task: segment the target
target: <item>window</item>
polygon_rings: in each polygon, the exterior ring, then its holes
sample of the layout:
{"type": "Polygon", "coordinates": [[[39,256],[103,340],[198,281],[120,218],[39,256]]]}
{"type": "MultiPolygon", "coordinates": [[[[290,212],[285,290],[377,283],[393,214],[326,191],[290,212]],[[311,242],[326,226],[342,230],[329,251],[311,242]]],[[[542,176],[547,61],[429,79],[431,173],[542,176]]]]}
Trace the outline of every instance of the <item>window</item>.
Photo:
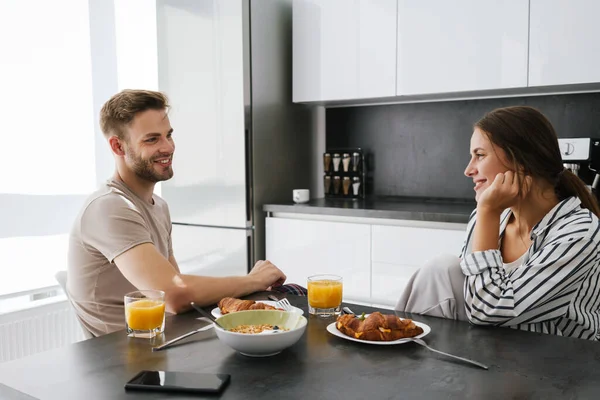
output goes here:
{"type": "Polygon", "coordinates": [[[85,1],[81,0],[10,0],[0,2],[0,88],[0,107],[3,111],[1,131],[4,145],[4,169],[0,183],[0,253],[3,278],[0,282],[0,299],[15,293],[56,285],[54,273],[67,267],[68,232],[87,195],[112,174],[113,160],[97,123],[100,107],[111,95],[124,88],[141,88],[157,90],[157,79],[155,2],[144,0],[85,1]]]}

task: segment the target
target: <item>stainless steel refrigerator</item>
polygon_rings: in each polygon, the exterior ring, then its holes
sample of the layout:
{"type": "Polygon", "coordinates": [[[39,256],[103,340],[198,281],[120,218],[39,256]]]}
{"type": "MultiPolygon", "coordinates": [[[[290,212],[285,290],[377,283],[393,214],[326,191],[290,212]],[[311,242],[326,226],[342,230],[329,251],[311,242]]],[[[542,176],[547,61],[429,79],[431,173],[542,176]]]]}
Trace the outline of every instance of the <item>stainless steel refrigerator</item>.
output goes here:
{"type": "Polygon", "coordinates": [[[292,0],[157,0],[158,67],[159,89],[169,96],[171,105],[170,116],[176,147],[174,159],[174,178],[162,183],[161,195],[169,204],[173,226],[173,243],[175,256],[183,272],[216,275],[245,274],[256,260],[264,258],[264,215],[261,205],[272,202],[290,202],[293,188],[310,188],[311,170],[315,163],[312,158],[311,108],[292,103],[292,0]]]}

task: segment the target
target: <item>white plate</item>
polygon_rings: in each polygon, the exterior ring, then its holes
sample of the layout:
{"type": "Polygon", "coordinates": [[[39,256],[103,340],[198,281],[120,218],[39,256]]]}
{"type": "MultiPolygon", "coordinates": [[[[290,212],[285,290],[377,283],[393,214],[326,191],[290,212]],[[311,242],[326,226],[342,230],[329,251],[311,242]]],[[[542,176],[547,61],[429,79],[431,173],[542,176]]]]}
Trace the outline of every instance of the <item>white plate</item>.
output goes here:
{"type": "MultiPolygon", "coordinates": [[[[216,318],[218,318],[222,316],[222,314],[219,308],[217,307],[211,310],[211,314],[216,318]]],[[[276,307],[276,303],[275,301],[261,300],[259,301],[255,301],[258,303],[262,303],[276,307]]],[[[302,309],[292,306],[292,310],[290,311],[298,313],[303,316],[304,312],[302,309]]]]}
{"type": "MultiPolygon", "coordinates": [[[[405,338],[392,341],[370,341],[353,338],[344,334],[338,330],[336,326],[336,321],[327,326],[327,331],[332,334],[341,338],[348,340],[367,344],[376,345],[393,345],[407,343],[411,341],[405,338]]],[[[415,324],[423,329],[423,333],[415,337],[417,338],[421,338],[427,335],[432,330],[429,326],[423,323],[412,320],[415,324]]],[[[366,314],[367,317],[370,314],[366,314]]]]}

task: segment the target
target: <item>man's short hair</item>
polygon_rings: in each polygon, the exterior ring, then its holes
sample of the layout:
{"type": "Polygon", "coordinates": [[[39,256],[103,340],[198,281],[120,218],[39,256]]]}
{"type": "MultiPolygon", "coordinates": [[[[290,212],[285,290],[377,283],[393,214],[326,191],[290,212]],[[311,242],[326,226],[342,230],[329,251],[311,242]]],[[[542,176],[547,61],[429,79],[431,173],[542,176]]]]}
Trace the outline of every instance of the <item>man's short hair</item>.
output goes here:
{"type": "Polygon", "coordinates": [[[160,92],[147,90],[138,90],[126,89],[112,96],[103,106],[100,112],[100,126],[103,133],[106,138],[116,135],[119,139],[126,140],[124,127],[131,123],[137,113],[143,112],[149,110],[166,110],[170,107],[167,96],[160,92]]]}

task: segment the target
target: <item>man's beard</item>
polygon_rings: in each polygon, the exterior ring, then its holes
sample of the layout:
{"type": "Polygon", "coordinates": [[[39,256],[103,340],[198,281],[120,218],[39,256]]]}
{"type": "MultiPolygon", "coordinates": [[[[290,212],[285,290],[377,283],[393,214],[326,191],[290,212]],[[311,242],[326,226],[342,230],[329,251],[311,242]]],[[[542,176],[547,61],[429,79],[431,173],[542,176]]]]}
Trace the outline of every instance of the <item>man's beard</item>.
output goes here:
{"type": "Polygon", "coordinates": [[[132,165],[132,169],[135,174],[142,179],[146,180],[153,183],[170,179],[173,175],[172,167],[170,167],[161,174],[156,171],[154,167],[154,160],[161,158],[167,157],[167,155],[161,155],[148,159],[144,159],[132,151],[126,151],[126,157],[132,165]]]}

